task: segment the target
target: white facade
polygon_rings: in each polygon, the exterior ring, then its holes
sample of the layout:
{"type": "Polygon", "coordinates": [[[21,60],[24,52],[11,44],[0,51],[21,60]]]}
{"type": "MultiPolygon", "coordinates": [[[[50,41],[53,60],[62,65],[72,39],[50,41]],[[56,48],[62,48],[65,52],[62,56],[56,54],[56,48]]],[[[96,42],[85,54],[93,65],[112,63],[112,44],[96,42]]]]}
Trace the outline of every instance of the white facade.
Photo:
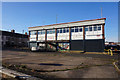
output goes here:
{"type": "Polygon", "coordinates": [[[36,31],[38,31],[38,41],[44,41],[45,39],[45,29],[50,29],[48,30],[47,31],[47,40],[54,40],[56,39],[55,36],[55,28],[57,28],[57,36],[57,40],[69,40],[69,28],[71,28],[71,40],[83,40],[83,25],[85,28],[85,39],[102,39],[102,33],[103,35],[102,30],[102,24],[105,24],[105,20],[104,18],[102,19],[91,20],[81,21],[76,22],[64,23],[60,24],[48,25],[44,26],[36,27],[29,28],[30,34],[31,32],[30,37],[30,41],[36,41],[36,36],[37,38],[36,31]]]}

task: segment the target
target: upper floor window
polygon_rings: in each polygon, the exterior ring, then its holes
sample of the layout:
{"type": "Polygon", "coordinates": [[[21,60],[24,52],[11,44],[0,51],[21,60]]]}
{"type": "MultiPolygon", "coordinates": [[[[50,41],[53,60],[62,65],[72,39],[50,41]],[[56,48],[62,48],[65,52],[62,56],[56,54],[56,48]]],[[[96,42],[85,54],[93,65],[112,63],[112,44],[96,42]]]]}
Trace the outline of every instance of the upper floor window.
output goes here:
{"type": "Polygon", "coordinates": [[[38,35],[41,34],[41,31],[38,31],[38,35]]]}
{"type": "Polygon", "coordinates": [[[36,31],[32,31],[31,30],[30,35],[36,35],[36,31]]]}
{"type": "Polygon", "coordinates": [[[50,29],[52,30],[47,30],[47,34],[51,34],[55,33],[55,29],[50,29]]]}
{"type": "Polygon", "coordinates": [[[88,27],[85,27],[85,31],[88,31],[88,27]]]}
{"type": "Polygon", "coordinates": [[[82,32],[82,28],[79,28],[79,31],[82,32]]]}
{"type": "Polygon", "coordinates": [[[67,32],[69,32],[69,28],[67,28],[67,32]]]}
{"type": "Polygon", "coordinates": [[[66,29],[64,27],[63,29],[63,33],[66,33],[66,29]]]}
{"type": "Polygon", "coordinates": [[[71,27],[71,32],[75,32],[73,27],[72,29],[71,27]]]}
{"type": "Polygon", "coordinates": [[[92,26],[89,26],[89,31],[92,31],[92,26]]]}
{"type": "Polygon", "coordinates": [[[94,31],[97,31],[97,26],[94,26],[94,31]]]}
{"type": "Polygon", "coordinates": [[[61,30],[57,29],[57,33],[61,32],[59,31],[61,30]]]}
{"type": "Polygon", "coordinates": [[[69,32],[69,28],[60,28],[62,29],[57,29],[57,33],[65,33],[69,32]]]}
{"type": "Polygon", "coordinates": [[[45,34],[45,30],[42,30],[41,34],[45,34]]]}
{"type": "Polygon", "coordinates": [[[38,35],[40,35],[45,34],[45,30],[40,30],[39,32],[38,30],[38,35]]]}
{"type": "Polygon", "coordinates": [[[60,33],[62,33],[62,29],[60,29],[60,33]]]}
{"type": "Polygon", "coordinates": [[[98,25],[98,30],[101,30],[101,25],[98,25]]]}
{"type": "Polygon", "coordinates": [[[63,33],[65,33],[69,32],[69,28],[63,28],[63,33]]]}
{"type": "Polygon", "coordinates": [[[55,29],[54,28],[52,33],[55,33],[55,29]]]}
{"type": "Polygon", "coordinates": [[[75,32],[78,32],[78,27],[75,27],[75,32]]]}

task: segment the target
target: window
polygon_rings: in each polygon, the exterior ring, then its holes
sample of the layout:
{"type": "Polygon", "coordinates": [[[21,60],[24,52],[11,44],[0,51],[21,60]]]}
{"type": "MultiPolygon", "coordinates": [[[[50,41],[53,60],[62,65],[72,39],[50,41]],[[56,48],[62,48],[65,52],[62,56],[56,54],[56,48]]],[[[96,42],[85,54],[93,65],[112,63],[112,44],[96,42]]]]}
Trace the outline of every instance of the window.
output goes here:
{"type": "Polygon", "coordinates": [[[39,31],[38,34],[40,34],[39,31]]]}
{"type": "Polygon", "coordinates": [[[92,31],[92,27],[90,25],[89,30],[90,31],[92,31]]]}
{"type": "Polygon", "coordinates": [[[41,34],[41,31],[38,31],[38,34],[41,34]]]}
{"type": "Polygon", "coordinates": [[[34,32],[35,36],[37,33],[38,32],[34,32]]]}
{"type": "Polygon", "coordinates": [[[71,32],[74,32],[74,28],[71,28],[71,32]]]}
{"type": "Polygon", "coordinates": [[[101,25],[99,25],[98,28],[98,30],[101,30],[101,25]]]}
{"type": "Polygon", "coordinates": [[[57,29],[57,33],[61,32],[59,31],[61,30],[57,29]]]}
{"type": "Polygon", "coordinates": [[[63,33],[67,32],[66,31],[64,27],[63,29],[63,33]]]}
{"type": "Polygon", "coordinates": [[[79,31],[82,32],[82,28],[80,28],[79,31]]]}
{"type": "Polygon", "coordinates": [[[47,34],[51,33],[50,32],[50,30],[47,30],[47,34]]]}
{"type": "Polygon", "coordinates": [[[85,27],[85,31],[88,31],[88,27],[85,27]]]}
{"type": "Polygon", "coordinates": [[[60,29],[60,33],[62,33],[62,29],[60,29]]]}
{"type": "Polygon", "coordinates": [[[75,32],[78,32],[78,27],[75,27],[75,32]]]}
{"type": "Polygon", "coordinates": [[[97,31],[97,26],[94,26],[94,31],[97,31]]]}
{"type": "Polygon", "coordinates": [[[52,34],[52,30],[49,30],[49,34],[52,34]]]}
{"type": "Polygon", "coordinates": [[[55,30],[50,29],[52,30],[47,30],[47,34],[51,34],[55,33],[55,30]]]}
{"type": "Polygon", "coordinates": [[[52,33],[55,33],[55,29],[54,28],[52,33]]]}
{"type": "Polygon", "coordinates": [[[41,34],[45,34],[45,30],[43,30],[42,29],[41,34]]]}
{"type": "Polygon", "coordinates": [[[67,28],[67,32],[69,32],[69,28],[67,28]]]}
{"type": "Polygon", "coordinates": [[[36,35],[36,31],[32,31],[31,30],[30,35],[36,35]]]}

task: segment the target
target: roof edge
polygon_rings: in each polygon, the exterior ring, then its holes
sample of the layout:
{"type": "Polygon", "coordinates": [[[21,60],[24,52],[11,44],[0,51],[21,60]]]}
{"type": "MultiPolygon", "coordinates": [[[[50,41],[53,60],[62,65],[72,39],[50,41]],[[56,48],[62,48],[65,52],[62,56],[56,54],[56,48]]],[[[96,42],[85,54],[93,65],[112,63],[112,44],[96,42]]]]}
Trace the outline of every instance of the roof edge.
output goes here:
{"type": "Polygon", "coordinates": [[[101,18],[97,19],[87,20],[78,21],[72,22],[60,23],[47,25],[41,26],[29,27],[27,28],[31,28],[42,27],[55,25],[67,24],[71,23],[84,22],[89,21],[102,20],[106,20],[106,18],[101,18]]]}

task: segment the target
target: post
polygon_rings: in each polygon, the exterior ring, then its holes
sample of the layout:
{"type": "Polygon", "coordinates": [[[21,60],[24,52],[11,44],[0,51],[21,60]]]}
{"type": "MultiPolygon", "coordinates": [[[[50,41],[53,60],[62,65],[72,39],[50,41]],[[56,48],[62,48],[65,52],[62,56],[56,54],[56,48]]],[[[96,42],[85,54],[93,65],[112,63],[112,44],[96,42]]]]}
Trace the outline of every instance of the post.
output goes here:
{"type": "MultiPolygon", "coordinates": [[[[29,30],[28,40],[30,41],[30,32],[29,30]]],[[[30,49],[30,42],[28,42],[28,46],[30,49]]]]}
{"type": "Polygon", "coordinates": [[[103,52],[105,48],[105,38],[104,27],[105,24],[102,24],[102,33],[103,45],[103,52]]]}
{"type": "Polygon", "coordinates": [[[57,41],[57,28],[55,28],[55,41],[57,41]]]}
{"type": "Polygon", "coordinates": [[[83,51],[86,52],[86,50],[85,45],[86,47],[85,42],[85,26],[83,26],[83,51]]]}
{"type": "Polygon", "coordinates": [[[45,30],[45,43],[47,40],[47,30],[45,30]]]}
{"type": "Polygon", "coordinates": [[[69,50],[71,50],[71,28],[69,26],[69,50]]]}
{"type": "Polygon", "coordinates": [[[105,39],[104,29],[104,25],[106,24],[102,24],[102,39],[105,39]]]}
{"type": "Polygon", "coordinates": [[[55,28],[55,35],[56,47],[56,51],[58,51],[57,46],[58,48],[57,37],[57,28],[55,28]]]}
{"type": "Polygon", "coordinates": [[[30,41],[30,32],[29,30],[28,40],[30,41]]]}
{"type": "Polygon", "coordinates": [[[38,41],[38,31],[36,31],[36,41],[38,41]]]}
{"type": "Polygon", "coordinates": [[[47,30],[45,30],[45,50],[47,50],[47,30]]]}

